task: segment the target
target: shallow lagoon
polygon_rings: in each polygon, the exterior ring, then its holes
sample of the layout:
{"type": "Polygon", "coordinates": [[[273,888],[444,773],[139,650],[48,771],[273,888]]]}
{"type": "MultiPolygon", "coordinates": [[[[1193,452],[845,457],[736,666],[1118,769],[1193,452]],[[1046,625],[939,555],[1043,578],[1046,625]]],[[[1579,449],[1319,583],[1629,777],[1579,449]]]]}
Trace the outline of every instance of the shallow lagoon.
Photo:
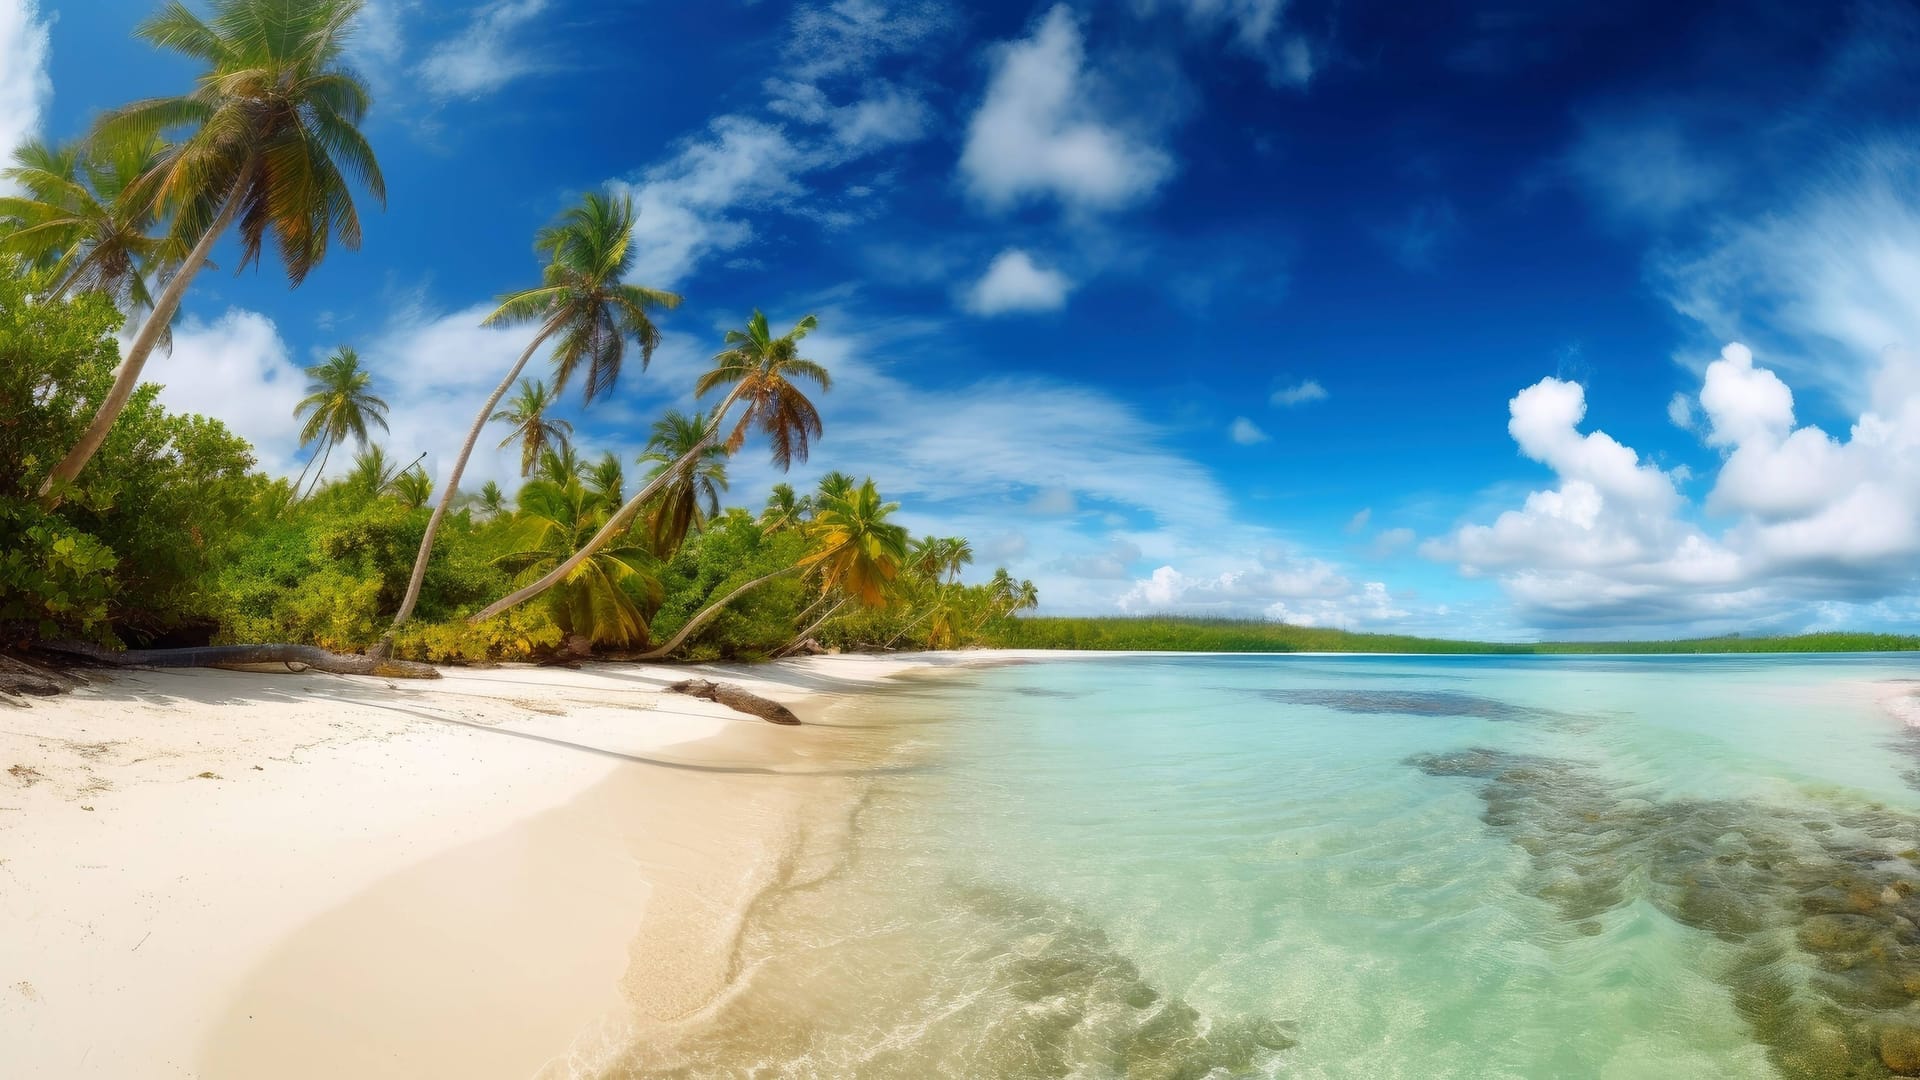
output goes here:
{"type": "Polygon", "coordinates": [[[883,740],[893,766],[868,780],[839,853],[765,899],[741,944],[741,988],[690,1041],[637,1052],[626,1075],[1070,1077],[1869,1077],[1920,1064],[1920,744],[1878,702],[1920,675],[1920,661],[1894,657],[1179,657],[1062,659],[917,680],[827,718],[883,740]]]}

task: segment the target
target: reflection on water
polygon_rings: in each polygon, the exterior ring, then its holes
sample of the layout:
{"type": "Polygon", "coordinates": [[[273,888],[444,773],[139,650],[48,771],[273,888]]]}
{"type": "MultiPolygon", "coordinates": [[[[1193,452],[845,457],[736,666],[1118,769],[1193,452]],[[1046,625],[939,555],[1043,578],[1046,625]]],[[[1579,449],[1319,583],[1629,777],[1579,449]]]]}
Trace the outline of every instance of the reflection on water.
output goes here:
{"type": "Polygon", "coordinates": [[[1914,671],[1906,661],[1729,660],[1181,658],[1036,664],[923,683],[854,717],[883,769],[868,779],[848,845],[767,897],[740,944],[740,981],[705,1024],[634,1048],[608,1077],[1880,1077],[1920,1072],[1920,799],[1901,774],[1914,763],[1892,745],[1910,741],[1860,687],[1914,671]]]}

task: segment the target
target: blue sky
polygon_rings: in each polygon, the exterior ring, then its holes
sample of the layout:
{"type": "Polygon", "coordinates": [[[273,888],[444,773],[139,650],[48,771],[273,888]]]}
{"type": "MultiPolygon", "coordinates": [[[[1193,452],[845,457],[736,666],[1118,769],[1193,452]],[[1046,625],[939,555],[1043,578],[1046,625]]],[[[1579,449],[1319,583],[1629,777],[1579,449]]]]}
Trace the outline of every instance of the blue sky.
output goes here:
{"type": "MultiPolygon", "coordinates": [[[[582,189],[614,184],[640,206],[638,281],[685,293],[651,371],[629,370],[613,398],[573,412],[583,449],[634,454],[659,410],[679,404],[723,331],[759,305],[778,323],[818,313],[813,353],[838,375],[808,479],[829,468],[874,475],[915,530],[969,535],[981,559],[1038,582],[1047,612],[1229,612],[1356,628],[1498,637],[1593,637],[1920,624],[1920,372],[1907,348],[1920,343],[1920,19],[1905,5],[1136,0],[1096,4],[951,4],[937,0],[615,5],[523,0],[459,7],[383,1],[368,6],[353,62],[377,91],[368,127],[391,191],[358,253],[339,250],[296,292],[275,272],[204,275],[188,300],[175,351],[149,368],[174,403],[220,416],[256,442],[268,467],[298,469],[291,414],[303,365],[346,342],[375,364],[395,405],[390,451],[439,462],[523,341],[477,325],[492,296],[535,280],[530,236],[582,189]]],[[[77,135],[102,107],[185,87],[192,69],[130,38],[148,4],[0,0],[0,141],[77,135]]],[[[735,463],[734,499],[756,507],[775,476],[754,448],[735,463]]],[[[507,455],[487,453],[469,479],[511,479],[507,455]]]]}

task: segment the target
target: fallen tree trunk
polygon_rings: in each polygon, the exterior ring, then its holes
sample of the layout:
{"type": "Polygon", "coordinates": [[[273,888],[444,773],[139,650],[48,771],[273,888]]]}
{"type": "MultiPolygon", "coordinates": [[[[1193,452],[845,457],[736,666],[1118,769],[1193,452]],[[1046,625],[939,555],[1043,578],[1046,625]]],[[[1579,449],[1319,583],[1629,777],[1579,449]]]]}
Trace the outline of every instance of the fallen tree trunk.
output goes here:
{"type": "Polygon", "coordinates": [[[41,643],[41,649],[79,656],[109,666],[126,667],[140,666],[170,668],[233,667],[277,663],[301,666],[326,673],[431,679],[440,677],[439,670],[425,663],[336,653],[313,646],[278,644],[209,646],[174,649],[131,649],[117,652],[84,642],[41,643]]]}
{"type": "Polygon", "coordinates": [[[83,683],[83,679],[68,673],[36,663],[21,657],[0,654],[0,694],[15,695],[51,696],[66,692],[83,683]]]}
{"type": "Polygon", "coordinates": [[[782,704],[749,692],[736,685],[701,679],[677,681],[666,688],[668,692],[677,693],[715,702],[740,712],[757,717],[770,723],[785,725],[798,725],[802,723],[792,711],[782,704]]]}

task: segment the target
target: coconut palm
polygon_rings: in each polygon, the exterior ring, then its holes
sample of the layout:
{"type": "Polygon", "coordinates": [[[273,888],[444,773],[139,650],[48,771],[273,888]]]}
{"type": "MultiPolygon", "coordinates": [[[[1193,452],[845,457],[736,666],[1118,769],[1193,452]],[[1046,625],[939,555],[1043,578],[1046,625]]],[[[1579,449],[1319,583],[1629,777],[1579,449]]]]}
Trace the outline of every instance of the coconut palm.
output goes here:
{"type": "Polygon", "coordinates": [[[655,556],[664,559],[676,552],[690,532],[703,527],[708,517],[718,513],[720,494],[728,488],[725,447],[713,443],[706,434],[714,421],[699,411],[689,415],[671,409],[653,425],[647,449],[639,458],[640,463],[654,463],[648,479],[665,476],[666,482],[650,508],[649,533],[655,556]]]}
{"type": "Polygon", "coordinates": [[[907,566],[915,573],[928,580],[937,580],[943,570],[944,562],[943,540],[930,534],[910,541],[907,566]]]}
{"type": "Polygon", "coordinates": [[[959,574],[963,568],[974,561],[974,553],[968,540],[962,537],[951,537],[945,539],[942,546],[942,566],[946,573],[949,584],[956,582],[959,574]]]}
{"type": "Polygon", "coordinates": [[[459,481],[485,423],[536,351],[552,339],[557,394],[582,362],[588,366],[587,400],[611,388],[619,376],[630,340],[638,344],[642,366],[647,366],[660,337],[651,314],[678,306],[678,294],[624,283],[635,259],[631,246],[634,212],[631,198],[592,193],[535,236],[535,249],[547,258],[540,286],[511,294],[482,323],[488,327],[538,323],[533,339],[483,405],[450,471],[445,492],[429,522],[416,559],[409,585],[391,629],[377,648],[381,655],[389,651],[393,631],[405,623],[417,602],[438,529],[452,503],[459,481]]]}
{"type": "Polygon", "coordinates": [[[368,443],[370,424],[389,431],[386,419],[387,402],[372,393],[372,375],[362,366],[356,350],[342,345],[326,361],[305,368],[308,378],[307,395],[295,407],[295,418],[305,420],[300,437],[302,446],[313,444],[315,448],[295,485],[296,490],[317,461],[319,466],[312,486],[317,487],[332,448],[350,436],[363,447],[368,443]]]}
{"type": "Polygon", "coordinates": [[[820,541],[815,551],[802,558],[802,565],[819,566],[825,588],[842,590],[865,607],[881,607],[887,604],[895,578],[908,561],[908,533],[904,528],[886,520],[900,505],[882,500],[871,478],[846,496],[827,499],[817,508],[813,526],[820,541]]]}
{"type": "Polygon", "coordinates": [[[823,475],[817,483],[817,493],[820,500],[835,498],[844,498],[855,489],[855,481],[848,474],[835,470],[823,475]]]}
{"type": "Polygon", "coordinates": [[[376,444],[365,446],[356,454],[348,473],[339,481],[340,488],[354,493],[363,498],[371,499],[384,491],[396,475],[394,462],[387,455],[383,447],[376,444]]]}
{"type": "MultiPolygon", "coordinates": [[[[54,298],[72,291],[104,294],[129,316],[153,306],[147,280],[172,274],[185,251],[178,238],[158,231],[152,188],[141,181],[151,175],[162,151],[159,139],[150,137],[56,148],[31,140],[14,150],[14,165],[0,173],[25,193],[18,196],[0,196],[0,218],[13,224],[0,232],[0,254],[13,254],[48,273],[54,298]]],[[[158,344],[168,348],[171,334],[163,326],[158,344]]]]}
{"type": "Polygon", "coordinates": [[[411,509],[416,509],[425,505],[431,497],[434,489],[433,481],[424,468],[416,465],[403,471],[392,479],[388,485],[393,495],[404,505],[411,509]]]}
{"type": "MultiPolygon", "coordinates": [[[[624,544],[606,547],[584,562],[548,595],[555,624],[569,638],[579,636],[593,643],[627,647],[645,643],[647,626],[629,589],[657,598],[659,583],[646,571],[646,552],[636,545],[624,544]]],[[[525,484],[518,495],[517,537],[523,548],[495,559],[495,564],[520,576],[539,575],[574,552],[605,520],[612,505],[574,477],[561,484],[542,477],[525,484]]]]}
{"type": "Polygon", "coordinates": [[[619,459],[609,450],[586,470],[583,479],[587,486],[609,506],[618,506],[624,502],[624,471],[619,459]]]}
{"type": "Polygon", "coordinates": [[[333,239],[352,250],[360,246],[360,223],[345,174],[350,174],[377,201],[385,203],[384,180],[371,148],[357,128],[370,104],[365,85],[342,66],[344,48],[363,0],[212,0],[210,18],[204,20],[176,0],[139,26],[136,35],[158,46],[180,52],[203,67],[194,90],[186,95],[135,102],[105,115],[93,130],[92,141],[107,145],[134,144],[180,131],[177,140],[165,146],[147,179],[157,207],[172,211],[172,238],[192,247],[153,303],[152,310],[129,345],[113,384],[84,435],[52,472],[42,491],[55,500],[54,485],[73,481],[93,456],[139,382],[143,367],[218,239],[237,220],[241,247],[237,270],[259,262],[270,234],[291,284],[296,287],[322,262],[333,239]]]}
{"type": "Polygon", "coordinates": [[[483,484],[478,497],[478,505],[482,513],[489,518],[496,518],[505,511],[505,499],[503,491],[496,482],[489,480],[483,484]]]}
{"type": "Polygon", "coordinates": [[[518,441],[521,448],[521,477],[530,476],[543,453],[551,448],[567,448],[574,429],[570,422],[547,415],[559,396],[542,381],[522,378],[517,393],[505,408],[493,413],[489,418],[491,422],[504,423],[510,426],[510,432],[498,445],[501,450],[518,441]]]}
{"type": "MultiPolygon", "coordinates": [[[[704,395],[730,382],[733,388],[715,411],[703,441],[675,464],[685,465],[716,440],[734,403],[747,403],[726,444],[729,453],[736,453],[750,429],[757,428],[768,436],[774,464],[785,470],[794,460],[806,460],[811,438],[821,433],[818,412],[795,381],[813,382],[823,390],[830,389],[830,378],[824,366],[799,355],[798,342],[817,326],[817,318],[808,314],[783,337],[771,337],[765,317],[756,309],[745,330],[731,330],[726,336],[727,348],[715,357],[713,366],[696,384],[696,395],[704,395]]],[[[475,622],[491,617],[534,596],[558,582],[595,551],[624,533],[636,512],[650,501],[675,473],[669,469],[654,477],[623,505],[575,556],[543,577],[520,588],[470,617],[475,622]]]]}
{"type": "Polygon", "coordinates": [[[581,479],[582,467],[577,451],[569,444],[543,452],[535,474],[537,478],[559,486],[581,479]]]}
{"type": "Polygon", "coordinates": [[[770,534],[782,532],[800,525],[811,511],[812,498],[797,496],[794,488],[789,483],[781,482],[773,485],[760,518],[763,529],[770,534]]]}

